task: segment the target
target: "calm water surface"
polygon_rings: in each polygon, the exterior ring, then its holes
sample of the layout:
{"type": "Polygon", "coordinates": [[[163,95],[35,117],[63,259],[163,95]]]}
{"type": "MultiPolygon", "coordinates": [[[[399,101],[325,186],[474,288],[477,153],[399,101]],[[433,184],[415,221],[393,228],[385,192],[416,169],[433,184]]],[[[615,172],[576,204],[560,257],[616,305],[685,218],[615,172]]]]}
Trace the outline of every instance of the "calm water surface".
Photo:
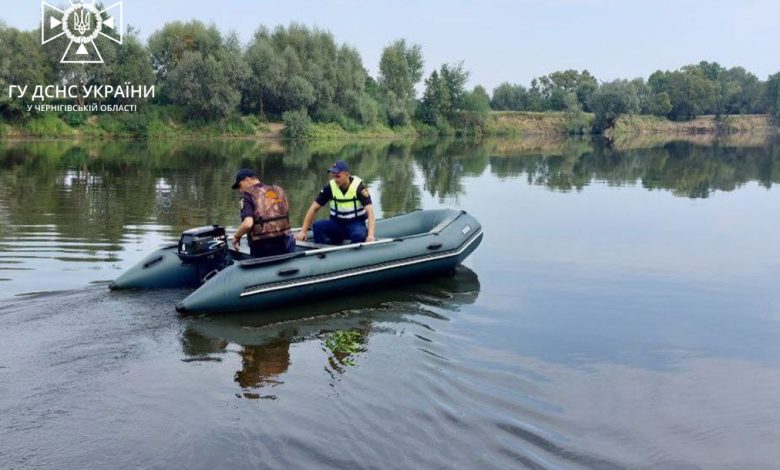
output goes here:
{"type": "Polygon", "coordinates": [[[771,468],[780,461],[780,266],[780,142],[770,139],[711,141],[693,139],[673,142],[503,141],[284,145],[248,143],[0,143],[0,461],[3,468],[664,468],[771,468]],[[337,158],[346,159],[369,184],[379,213],[387,216],[422,208],[461,207],[483,222],[484,242],[455,274],[406,287],[362,292],[270,311],[225,316],[181,317],[172,308],[188,291],[109,292],[106,283],[160,244],[174,240],[185,228],[214,222],[236,227],[238,194],[228,189],[236,168],[247,166],[288,189],[297,222],[326,179],[325,169],[337,158]],[[348,332],[354,344],[350,353],[333,345],[348,332]]]}

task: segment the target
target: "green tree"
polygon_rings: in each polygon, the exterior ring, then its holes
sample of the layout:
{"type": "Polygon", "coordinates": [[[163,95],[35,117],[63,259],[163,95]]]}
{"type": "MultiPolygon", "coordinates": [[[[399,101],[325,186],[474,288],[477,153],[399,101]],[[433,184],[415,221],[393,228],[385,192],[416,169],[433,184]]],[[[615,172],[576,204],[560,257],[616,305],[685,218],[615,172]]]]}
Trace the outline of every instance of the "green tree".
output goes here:
{"type": "Polygon", "coordinates": [[[187,52],[199,52],[204,58],[216,53],[223,45],[222,35],[213,24],[207,27],[201,21],[193,20],[186,23],[178,21],[166,23],[161,30],[155,32],[148,38],[148,48],[154,70],[159,80],[165,80],[167,76],[184,58],[187,52]]]}
{"type": "Polygon", "coordinates": [[[747,114],[760,112],[762,87],[759,79],[753,74],[747,71],[742,67],[734,67],[724,71],[720,75],[721,90],[720,111],[724,114],[747,114]]]}
{"type": "Polygon", "coordinates": [[[382,102],[387,113],[388,122],[392,125],[409,123],[409,116],[414,113],[416,92],[415,87],[422,77],[424,63],[421,46],[417,44],[408,45],[404,39],[398,39],[384,48],[380,59],[378,83],[382,91],[382,102]]]}
{"type": "Polygon", "coordinates": [[[589,112],[592,110],[589,108],[590,98],[592,95],[598,88],[598,80],[586,70],[584,70],[578,77],[575,92],[579,103],[583,108],[584,111],[589,112]]]}
{"type": "Polygon", "coordinates": [[[568,92],[565,97],[565,109],[567,133],[574,135],[582,135],[587,133],[589,129],[589,123],[575,92],[568,92]]]}
{"type": "Polygon", "coordinates": [[[590,106],[595,115],[595,120],[593,126],[594,132],[600,133],[613,127],[619,116],[623,114],[634,114],[640,111],[640,107],[639,98],[634,87],[627,80],[616,80],[604,84],[595,92],[592,95],[590,99],[590,106]]]}
{"type": "Polygon", "coordinates": [[[705,78],[712,81],[718,81],[725,70],[721,65],[716,62],[701,61],[700,64],[684,66],[681,70],[694,74],[700,74],[705,78]]]}
{"type": "Polygon", "coordinates": [[[381,89],[378,83],[374,78],[367,74],[366,77],[364,87],[366,94],[375,100],[379,101],[381,99],[382,93],[381,89]]]}
{"type": "Polygon", "coordinates": [[[386,91],[384,94],[383,101],[380,105],[381,113],[386,116],[388,123],[392,126],[403,126],[410,123],[410,115],[407,107],[408,103],[400,98],[396,97],[392,91],[386,91]]]}
{"type": "Polygon", "coordinates": [[[278,27],[272,32],[263,26],[257,30],[245,53],[245,59],[252,72],[243,89],[243,109],[247,112],[254,112],[265,115],[278,116],[285,112],[305,108],[315,120],[341,122],[348,117],[358,122],[372,121],[369,102],[364,99],[367,75],[358,52],[353,48],[336,43],[331,33],[292,22],[288,27],[278,27]]]}
{"type": "Polygon", "coordinates": [[[314,87],[304,78],[296,75],[287,80],[282,89],[282,93],[284,109],[293,109],[308,108],[314,104],[316,100],[315,91],[314,87]]]}
{"type": "Polygon", "coordinates": [[[421,46],[417,44],[407,45],[406,39],[399,39],[384,48],[380,59],[379,70],[379,85],[392,92],[399,98],[403,100],[415,99],[415,86],[421,80],[424,64],[421,46]]]}
{"type": "Polygon", "coordinates": [[[279,103],[279,98],[285,79],[285,64],[281,57],[274,48],[272,43],[268,40],[268,31],[262,27],[256,34],[253,42],[251,42],[245,53],[245,60],[250,70],[249,76],[246,84],[243,88],[243,99],[242,106],[245,111],[265,115],[270,101],[272,109],[279,103]]]}
{"type": "Polygon", "coordinates": [[[654,93],[651,97],[651,101],[648,106],[647,113],[652,115],[659,116],[666,116],[672,111],[672,106],[670,98],[667,92],[663,91],[659,93],[654,93]]]}
{"type": "Polygon", "coordinates": [[[461,109],[465,111],[487,114],[490,110],[490,98],[485,88],[480,85],[476,85],[472,91],[468,92],[468,91],[463,94],[461,102],[461,109]]]}
{"type": "Polygon", "coordinates": [[[675,72],[671,73],[668,91],[672,105],[669,117],[675,120],[682,120],[691,119],[701,114],[714,111],[718,95],[718,84],[693,70],[687,71],[675,72]]]}
{"type": "Polygon", "coordinates": [[[454,112],[454,125],[460,128],[467,133],[480,134],[484,133],[490,108],[490,98],[485,88],[477,84],[472,91],[467,91],[462,95],[460,109],[459,111],[454,112]]]}
{"type": "Polygon", "coordinates": [[[216,100],[213,107],[209,101],[217,92],[229,95],[231,90],[220,89],[212,91],[212,89],[226,83],[220,72],[219,66],[212,57],[204,58],[201,52],[195,51],[187,51],[177,60],[177,64],[166,76],[166,93],[171,102],[184,105],[196,116],[207,118],[221,115],[230,111],[221,106],[221,100],[216,100]]]}
{"type": "Polygon", "coordinates": [[[346,108],[348,115],[361,124],[369,126],[375,125],[378,121],[379,117],[380,109],[379,105],[376,100],[367,94],[358,94],[353,92],[346,97],[346,108]]]}
{"type": "Polygon", "coordinates": [[[160,102],[180,105],[192,116],[203,119],[213,119],[226,117],[236,111],[241,101],[241,88],[248,78],[249,69],[243,57],[238,37],[234,34],[223,37],[214,25],[207,27],[200,21],[194,20],[186,23],[176,22],[168,23],[160,30],[151,35],[148,42],[148,47],[152,62],[160,87],[160,102]]]}
{"type": "Polygon", "coordinates": [[[9,117],[18,117],[32,101],[33,88],[37,85],[46,85],[52,81],[54,76],[54,69],[41,51],[39,33],[34,31],[24,32],[6,26],[0,21],[0,114],[9,117]],[[8,92],[10,85],[23,86],[29,86],[23,99],[9,99],[8,92]]]}
{"type": "Polygon", "coordinates": [[[502,111],[506,110],[519,111],[528,110],[528,91],[521,85],[515,85],[505,82],[494,89],[490,104],[490,106],[493,110],[502,111]]]}
{"type": "Polygon", "coordinates": [[[588,110],[590,96],[598,87],[598,82],[586,69],[581,72],[569,69],[564,71],[557,71],[535,79],[531,82],[532,100],[532,105],[539,110],[564,110],[566,106],[566,97],[568,93],[575,93],[582,108],[588,110]]]}
{"type": "MultiPolygon", "coordinates": [[[[99,85],[103,84],[118,85],[128,83],[132,86],[149,86],[155,84],[155,75],[148,52],[138,38],[138,30],[129,25],[122,44],[106,41],[101,46],[101,53],[104,57],[105,64],[88,66],[91,71],[86,78],[87,85],[99,85]]],[[[139,103],[138,98],[120,98],[108,97],[105,101],[109,103],[120,102],[126,102],[139,103]]]]}
{"type": "Polygon", "coordinates": [[[443,117],[443,113],[447,110],[451,109],[451,97],[445,80],[441,78],[438,71],[434,70],[431,74],[425,81],[425,88],[421,102],[418,108],[418,116],[420,120],[428,124],[437,125],[443,117]]]}
{"type": "Polygon", "coordinates": [[[425,90],[417,112],[419,120],[438,127],[440,132],[449,132],[449,121],[454,119],[458,121],[458,127],[471,129],[476,126],[483,127],[486,112],[489,108],[489,97],[482,86],[469,93],[464,86],[470,74],[461,62],[456,64],[443,64],[438,71],[434,70],[425,83],[425,90]]]}
{"type": "Polygon", "coordinates": [[[470,72],[464,68],[463,61],[456,64],[443,64],[440,69],[440,77],[447,89],[449,97],[449,100],[441,110],[446,113],[456,110],[462,109],[463,105],[462,101],[466,90],[465,85],[469,78],[470,72]]]}
{"type": "Polygon", "coordinates": [[[769,77],[765,85],[764,97],[764,101],[767,112],[776,118],[780,120],[780,73],[777,73],[769,77]]]}
{"type": "Polygon", "coordinates": [[[688,120],[705,113],[717,113],[719,109],[721,86],[717,80],[721,73],[718,64],[705,63],[688,66],[673,72],[665,72],[657,71],[649,77],[648,84],[656,94],[664,92],[668,95],[672,108],[666,116],[673,120],[688,120]]]}
{"type": "MultiPolygon", "coordinates": [[[[334,97],[334,101],[340,108],[349,110],[357,97],[365,94],[365,85],[367,74],[364,68],[359,52],[355,49],[345,45],[341,45],[335,53],[335,65],[333,79],[334,97]]],[[[350,113],[354,117],[358,117],[356,114],[350,113]]]]}

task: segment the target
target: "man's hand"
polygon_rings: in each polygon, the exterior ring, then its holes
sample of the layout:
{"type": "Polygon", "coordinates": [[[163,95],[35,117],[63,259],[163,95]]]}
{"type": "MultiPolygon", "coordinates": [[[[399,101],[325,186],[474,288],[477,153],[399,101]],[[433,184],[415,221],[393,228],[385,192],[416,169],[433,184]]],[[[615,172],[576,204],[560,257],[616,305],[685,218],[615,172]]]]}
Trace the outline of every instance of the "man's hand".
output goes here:
{"type": "Polygon", "coordinates": [[[307,231],[301,230],[301,231],[295,234],[294,238],[298,241],[306,241],[307,237],[307,231]]]}
{"type": "Polygon", "coordinates": [[[366,242],[374,242],[375,240],[375,236],[373,235],[368,235],[366,239],[366,242]]]}
{"type": "Polygon", "coordinates": [[[255,220],[251,217],[245,217],[235,233],[234,234],[231,241],[231,244],[235,251],[239,251],[239,247],[240,241],[243,235],[251,233],[252,228],[255,220]]]}

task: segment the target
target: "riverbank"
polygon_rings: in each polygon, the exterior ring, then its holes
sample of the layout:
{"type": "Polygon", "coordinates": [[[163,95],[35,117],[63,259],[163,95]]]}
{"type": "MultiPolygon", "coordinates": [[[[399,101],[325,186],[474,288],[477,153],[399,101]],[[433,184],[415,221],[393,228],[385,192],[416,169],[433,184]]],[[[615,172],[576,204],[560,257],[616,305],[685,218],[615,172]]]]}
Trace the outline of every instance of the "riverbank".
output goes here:
{"type": "Polygon", "coordinates": [[[711,116],[701,116],[689,121],[674,122],[667,119],[654,116],[622,116],[617,122],[614,128],[609,131],[613,135],[634,135],[638,136],[658,134],[667,135],[699,135],[703,134],[718,135],[749,133],[776,133],[780,128],[776,122],[768,115],[730,115],[719,117],[711,116]]]}
{"type": "MultiPolygon", "coordinates": [[[[564,112],[557,112],[553,111],[543,112],[501,111],[495,111],[488,114],[485,126],[485,134],[499,136],[521,136],[525,135],[546,136],[564,136],[568,134],[568,129],[569,116],[564,112]]],[[[595,116],[590,113],[582,113],[589,128],[595,116]]]]}
{"type": "MultiPolygon", "coordinates": [[[[756,134],[770,134],[780,132],[780,126],[768,115],[731,115],[719,117],[711,116],[701,116],[689,121],[671,121],[662,117],[643,115],[623,115],[617,121],[614,128],[608,130],[605,135],[610,138],[626,136],[673,135],[678,136],[701,135],[756,134]]],[[[564,112],[491,112],[486,123],[486,134],[498,136],[512,135],[523,136],[560,136],[568,133],[571,116],[564,112]]],[[[582,113],[582,119],[589,126],[593,123],[594,115],[590,113],[582,113]]]]}
{"type": "MultiPolygon", "coordinates": [[[[55,138],[78,139],[220,139],[284,139],[284,123],[264,121],[252,115],[211,122],[188,122],[180,114],[154,109],[126,115],[94,115],[90,116],[49,114],[14,123],[0,121],[0,138],[13,139],[55,138]]],[[[677,122],[654,116],[620,116],[614,128],[608,130],[605,135],[613,139],[628,136],[671,136],[753,134],[774,134],[780,131],[778,124],[768,115],[701,116],[689,121],[677,122]]],[[[573,116],[564,112],[490,112],[485,119],[483,127],[477,132],[450,129],[448,133],[506,137],[563,137],[570,133],[573,116]]],[[[337,123],[311,123],[306,134],[308,140],[379,139],[411,138],[430,134],[431,127],[409,125],[391,128],[383,125],[350,129],[345,129],[337,123]]],[[[589,127],[593,120],[593,114],[582,113],[576,117],[589,127]]]]}

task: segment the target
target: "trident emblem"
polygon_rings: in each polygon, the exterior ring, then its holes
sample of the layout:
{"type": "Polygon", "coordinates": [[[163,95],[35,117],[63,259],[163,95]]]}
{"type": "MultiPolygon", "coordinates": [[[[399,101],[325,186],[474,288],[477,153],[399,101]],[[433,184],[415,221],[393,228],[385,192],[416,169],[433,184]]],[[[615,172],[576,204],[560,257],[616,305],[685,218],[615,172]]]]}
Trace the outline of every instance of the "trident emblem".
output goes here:
{"type": "Polygon", "coordinates": [[[81,12],[74,12],[74,26],[77,31],[83,36],[90,28],[91,18],[91,13],[85,9],[81,9],[81,12]]]}
{"type": "Polygon", "coordinates": [[[63,9],[50,5],[47,0],[43,0],[41,6],[41,45],[46,44],[64,35],[69,42],[59,63],[97,64],[104,63],[96,42],[101,36],[118,44],[123,44],[123,1],[119,0],[111,6],[105,8],[95,0],[66,0],[70,5],[63,9]]]}

